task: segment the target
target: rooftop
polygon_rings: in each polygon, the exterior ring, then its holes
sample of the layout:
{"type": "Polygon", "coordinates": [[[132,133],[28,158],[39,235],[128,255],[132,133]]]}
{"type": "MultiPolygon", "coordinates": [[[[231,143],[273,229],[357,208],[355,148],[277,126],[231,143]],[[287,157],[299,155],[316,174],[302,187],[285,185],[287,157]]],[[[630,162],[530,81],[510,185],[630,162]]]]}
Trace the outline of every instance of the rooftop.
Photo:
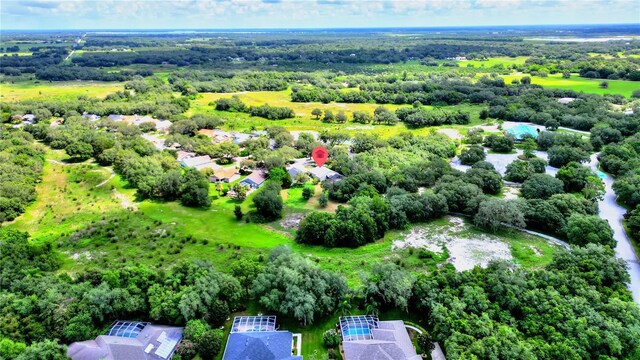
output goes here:
{"type": "Polygon", "coordinates": [[[73,360],[153,360],[170,359],[177,345],[182,338],[182,328],[151,324],[142,322],[116,321],[105,335],[98,336],[95,340],[90,340],[72,343],[68,348],[67,355],[73,360]]]}
{"type": "Polygon", "coordinates": [[[188,167],[198,167],[212,162],[212,161],[211,157],[207,155],[206,155],[201,156],[187,157],[180,160],[180,161],[183,166],[188,167]]]}
{"type": "Polygon", "coordinates": [[[346,360],[419,360],[422,358],[417,354],[405,327],[404,322],[400,320],[392,321],[379,321],[376,317],[370,316],[350,316],[340,318],[340,326],[343,339],[343,349],[346,360]]]}
{"type": "Polygon", "coordinates": [[[256,170],[246,177],[243,181],[249,181],[255,184],[262,184],[266,179],[266,173],[260,170],[256,170]]]}
{"type": "Polygon", "coordinates": [[[558,102],[563,104],[567,104],[572,102],[576,100],[577,99],[569,97],[566,97],[558,99],[558,102]]]}
{"type": "Polygon", "coordinates": [[[302,360],[302,356],[292,356],[293,338],[293,334],[288,331],[276,331],[276,316],[241,316],[234,319],[230,334],[224,351],[223,360],[302,360]]]}
{"type": "Polygon", "coordinates": [[[323,167],[315,167],[309,170],[309,173],[321,181],[328,180],[326,179],[333,180],[340,180],[342,177],[342,175],[326,167],[322,166],[323,167]]]}

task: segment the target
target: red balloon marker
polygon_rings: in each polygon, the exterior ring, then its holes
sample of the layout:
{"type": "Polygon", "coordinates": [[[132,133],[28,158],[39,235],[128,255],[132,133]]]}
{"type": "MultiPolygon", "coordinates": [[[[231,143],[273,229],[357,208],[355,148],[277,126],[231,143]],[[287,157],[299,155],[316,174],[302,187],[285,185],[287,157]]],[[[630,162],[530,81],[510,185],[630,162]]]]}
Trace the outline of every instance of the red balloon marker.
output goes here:
{"type": "Polygon", "coordinates": [[[318,146],[312,150],[312,156],[314,160],[318,167],[322,167],[326,161],[329,155],[327,150],[322,146],[318,146]]]}

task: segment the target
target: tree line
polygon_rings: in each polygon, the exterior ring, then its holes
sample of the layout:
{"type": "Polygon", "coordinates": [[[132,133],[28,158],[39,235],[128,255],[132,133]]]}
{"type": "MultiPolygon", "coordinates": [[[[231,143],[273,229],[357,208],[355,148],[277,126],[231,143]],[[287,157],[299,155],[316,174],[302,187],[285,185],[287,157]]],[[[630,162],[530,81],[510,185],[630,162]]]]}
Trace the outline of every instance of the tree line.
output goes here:
{"type": "Polygon", "coordinates": [[[34,138],[27,132],[19,130],[0,128],[0,175],[0,223],[13,220],[24,212],[26,207],[36,199],[35,185],[41,180],[44,163],[44,148],[34,142],[34,138]]]}
{"type": "Polygon", "coordinates": [[[612,249],[594,244],[558,251],[549,265],[538,270],[525,270],[503,261],[495,261],[485,268],[456,273],[450,264],[430,274],[416,274],[381,259],[361,274],[361,286],[351,289],[342,275],[323,269],[317,264],[285,247],[276,247],[267,257],[245,258],[235,261],[224,274],[204,261],[180,262],[164,270],[153,269],[142,265],[83,269],[74,278],[54,275],[60,264],[59,255],[49,243],[33,244],[26,233],[0,229],[0,244],[5,251],[0,253],[2,263],[0,299],[0,357],[20,359],[66,359],[64,344],[90,339],[102,333],[105,327],[116,319],[138,319],[185,327],[184,336],[174,355],[180,359],[191,359],[195,356],[215,357],[223,347],[223,333],[216,328],[234,311],[242,310],[248,300],[256,301],[261,308],[308,326],[336,313],[347,313],[357,310],[373,314],[390,310],[417,313],[422,324],[429,329],[425,341],[439,341],[449,358],[511,358],[534,359],[564,356],[593,359],[605,356],[631,359],[640,354],[640,346],[637,342],[640,313],[625,285],[629,278],[622,261],[616,259],[612,249]],[[575,318],[585,319],[579,327],[575,323],[575,318]],[[579,335],[591,334],[587,339],[579,335]]]}

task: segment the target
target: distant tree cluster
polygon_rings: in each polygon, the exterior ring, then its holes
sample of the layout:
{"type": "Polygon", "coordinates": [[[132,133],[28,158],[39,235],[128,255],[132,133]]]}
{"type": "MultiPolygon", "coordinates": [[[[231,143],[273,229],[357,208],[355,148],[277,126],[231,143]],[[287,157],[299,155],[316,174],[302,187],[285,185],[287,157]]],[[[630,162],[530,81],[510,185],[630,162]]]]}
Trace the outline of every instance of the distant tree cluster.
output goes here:
{"type": "Polygon", "coordinates": [[[281,120],[295,117],[295,113],[291,108],[285,107],[276,107],[266,104],[258,106],[252,106],[248,107],[236,96],[229,98],[223,98],[219,99],[214,102],[216,110],[238,112],[246,112],[252,116],[256,116],[271,120],[281,120]]]}
{"type": "Polygon", "coordinates": [[[35,186],[41,180],[44,162],[44,149],[35,143],[33,138],[29,133],[19,130],[0,130],[0,176],[0,223],[12,220],[24,212],[25,208],[36,198],[35,186]]]}

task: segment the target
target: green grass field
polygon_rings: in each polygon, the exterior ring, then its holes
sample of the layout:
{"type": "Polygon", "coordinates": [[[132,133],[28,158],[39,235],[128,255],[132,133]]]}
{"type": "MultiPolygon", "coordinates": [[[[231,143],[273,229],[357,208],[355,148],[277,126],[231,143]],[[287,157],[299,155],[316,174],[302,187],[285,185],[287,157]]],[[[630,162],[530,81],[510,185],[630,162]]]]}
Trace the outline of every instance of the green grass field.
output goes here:
{"type": "MultiPolygon", "coordinates": [[[[360,132],[374,133],[386,137],[398,134],[398,133],[410,130],[402,123],[391,126],[387,125],[360,124],[349,121],[345,124],[325,123],[311,115],[311,111],[316,108],[323,110],[330,110],[335,114],[340,111],[345,111],[350,120],[354,111],[363,111],[372,114],[378,104],[358,104],[336,103],[323,104],[318,102],[304,103],[291,102],[291,90],[273,92],[264,91],[256,92],[230,93],[200,93],[186,114],[190,116],[197,114],[208,114],[217,116],[225,119],[227,128],[238,131],[248,131],[252,128],[261,128],[271,125],[285,126],[288,130],[301,131],[344,130],[352,134],[360,132]],[[214,106],[208,105],[214,100],[233,96],[237,95],[246,105],[253,106],[267,104],[274,106],[284,106],[292,108],[296,114],[296,118],[275,121],[249,115],[244,113],[233,113],[214,110],[214,106]]],[[[477,125],[483,122],[479,120],[479,114],[483,106],[464,104],[459,106],[441,107],[447,110],[460,110],[469,112],[471,116],[471,125],[477,125]]],[[[424,135],[434,128],[410,129],[414,133],[424,135]]],[[[387,104],[383,106],[393,111],[404,105],[387,104]]],[[[452,125],[446,128],[466,128],[467,126],[452,125]]],[[[427,109],[434,109],[430,105],[427,109]]]]}
{"type": "MultiPolygon", "coordinates": [[[[602,79],[588,79],[579,77],[577,74],[572,74],[571,79],[564,79],[561,74],[552,74],[545,78],[537,77],[531,77],[533,84],[541,85],[546,88],[574,90],[580,92],[590,93],[602,95],[607,94],[620,94],[626,97],[630,97],[633,91],[640,89],[640,82],[627,81],[623,80],[606,80],[609,84],[608,88],[604,89],[599,86],[603,81],[602,79]]],[[[512,75],[504,76],[505,82],[509,84],[513,78],[519,79],[526,74],[512,75]]]]}
{"type": "Polygon", "coordinates": [[[505,67],[509,65],[523,65],[528,58],[527,56],[520,56],[518,57],[496,57],[490,58],[486,60],[477,60],[457,61],[460,67],[470,67],[470,66],[478,68],[490,68],[501,65],[505,67]]]}
{"type": "Polygon", "coordinates": [[[11,101],[47,99],[54,98],[64,100],[76,99],[80,95],[103,98],[110,94],[120,90],[124,90],[124,83],[114,82],[80,81],[54,82],[49,82],[33,80],[14,83],[4,83],[0,84],[0,101],[11,101]]]}
{"type": "MultiPolygon", "coordinates": [[[[187,208],[176,202],[135,201],[135,192],[117,175],[111,178],[108,171],[92,163],[64,165],[47,161],[44,169],[43,180],[37,187],[37,200],[18,218],[7,227],[31,232],[34,241],[56,240],[61,251],[69,254],[62,270],[73,272],[91,264],[110,263],[137,264],[165,267],[180,259],[205,259],[224,269],[229,262],[242,257],[256,258],[267,255],[272,248],[281,245],[288,245],[296,252],[304,254],[324,268],[343,274],[352,286],[360,285],[360,274],[373,264],[384,259],[392,260],[414,271],[431,271],[447,257],[420,258],[418,253],[407,250],[392,251],[391,243],[400,233],[392,230],[384,239],[355,249],[335,248],[297,244],[292,239],[292,231],[282,228],[277,221],[271,224],[256,224],[236,220],[232,210],[238,202],[227,198],[216,198],[213,184],[210,191],[214,198],[212,206],[207,209],[187,208]],[[90,255],[73,261],[71,256],[90,255]],[[92,233],[73,234],[92,228],[92,233]],[[96,185],[110,178],[102,187],[96,185]],[[111,236],[103,236],[111,231],[111,236]]],[[[545,247],[542,239],[519,233],[506,233],[496,235],[510,244],[517,251],[524,243],[535,244],[546,257],[527,259],[514,253],[516,260],[526,267],[534,267],[547,262],[552,249],[545,247]]],[[[301,188],[286,189],[285,219],[292,214],[304,213],[317,208],[318,192],[309,202],[302,199],[301,188]]],[[[440,231],[449,224],[445,218],[420,226],[435,231],[440,231]]],[[[47,154],[48,159],[65,160],[64,152],[51,150],[47,154]]],[[[241,205],[245,214],[253,209],[252,199],[254,192],[241,205]]],[[[470,227],[468,236],[475,236],[481,231],[470,227]]],[[[332,204],[326,210],[335,209],[336,204],[332,204]]]]}

